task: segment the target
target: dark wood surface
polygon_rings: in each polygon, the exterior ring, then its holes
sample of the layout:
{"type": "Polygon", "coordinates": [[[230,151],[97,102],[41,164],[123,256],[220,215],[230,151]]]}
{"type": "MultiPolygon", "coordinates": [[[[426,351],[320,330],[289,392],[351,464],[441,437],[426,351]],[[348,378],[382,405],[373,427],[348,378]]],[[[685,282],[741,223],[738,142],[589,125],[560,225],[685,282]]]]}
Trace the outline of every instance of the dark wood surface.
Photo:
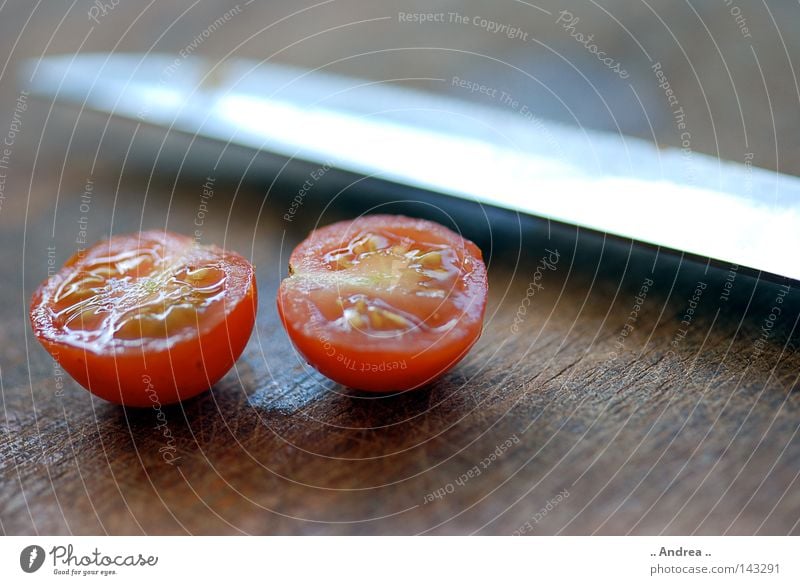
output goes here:
{"type": "MultiPolygon", "coordinates": [[[[0,211],[0,367],[0,530],[6,534],[384,534],[388,533],[575,534],[800,534],[800,396],[798,392],[800,295],[796,290],[633,246],[514,217],[458,217],[459,226],[481,245],[489,264],[491,292],[484,335],[462,364],[428,389],[396,396],[365,395],[344,389],[320,376],[298,359],[278,321],[273,299],[290,251],[314,225],[352,216],[372,203],[344,196],[329,204],[334,186],[322,184],[309,195],[292,223],[282,219],[293,193],[291,184],[269,188],[269,178],[221,166],[214,174],[214,195],[202,228],[202,241],[221,244],[251,258],[257,268],[260,300],[257,328],[237,367],[210,391],[181,405],[163,408],[164,427],[153,410],[124,409],[93,398],[60,372],[31,335],[26,314],[31,291],[47,274],[50,258],[59,265],[75,250],[83,216],[89,240],[146,226],[192,231],[209,165],[179,171],[172,155],[155,164],[145,130],[115,125],[105,136],[103,119],[49,111],[49,104],[30,104],[13,148],[0,211]],[[560,253],[554,270],[536,270],[548,249],[560,253]],[[89,208],[80,208],[89,178],[93,187],[89,208]],[[702,290],[687,326],[686,316],[700,282],[702,290]],[[765,334],[774,306],[781,312],[765,334]],[[642,301],[642,285],[653,280],[642,301]]],[[[27,33],[12,60],[44,50],[76,50],[87,29],[85,7],[62,25],[74,34],[53,33],[59,18],[35,16],[41,28],[27,33]]],[[[97,27],[95,47],[107,50],[137,15],[121,5],[97,27]]],[[[228,7],[202,6],[178,25],[182,46],[228,7]]],[[[5,137],[18,90],[3,75],[0,137],[5,137]]],[[[423,202],[388,205],[386,210],[443,218],[423,202]]],[[[162,33],[175,8],[155,8],[141,17],[162,33]]],[[[125,49],[146,49],[153,40],[149,31],[146,42],[123,36],[125,49]]],[[[23,23],[30,9],[20,4],[6,9],[23,23]]],[[[249,28],[233,22],[226,38],[249,28]]]]}

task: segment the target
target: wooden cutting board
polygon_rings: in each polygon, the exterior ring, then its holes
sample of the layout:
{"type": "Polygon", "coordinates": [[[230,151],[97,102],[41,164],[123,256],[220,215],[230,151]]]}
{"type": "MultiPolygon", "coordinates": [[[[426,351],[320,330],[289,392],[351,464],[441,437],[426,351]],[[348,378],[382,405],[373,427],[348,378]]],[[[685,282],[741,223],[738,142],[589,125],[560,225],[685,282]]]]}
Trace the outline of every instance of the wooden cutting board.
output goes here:
{"type": "MultiPolygon", "coordinates": [[[[323,378],[297,357],[278,321],[274,299],[290,250],[317,224],[355,216],[376,202],[340,195],[323,181],[308,194],[291,222],[283,219],[298,185],[270,185],[270,178],[223,165],[178,170],[173,144],[154,165],[155,150],[136,146],[147,129],[130,127],[103,135],[105,121],[71,118],[49,112],[49,104],[29,105],[2,176],[0,206],[0,396],[0,531],[6,534],[464,534],[687,534],[800,534],[800,396],[798,392],[800,296],[797,291],[754,279],[733,268],[714,269],[631,245],[512,216],[458,215],[457,224],[482,247],[490,269],[490,299],[483,336],[468,357],[445,378],[419,392],[383,397],[352,392],[323,378]],[[109,234],[163,227],[189,233],[199,228],[202,242],[221,244],[251,258],[257,268],[260,302],[257,328],[235,370],[208,392],[179,406],[129,411],[93,398],[61,372],[31,335],[26,312],[33,288],[81,245],[75,240],[95,241],[109,234]],[[207,175],[213,178],[213,198],[202,198],[207,175]]],[[[86,25],[82,13],[54,37],[50,26],[27,32],[21,47],[40,47],[56,38],[51,50],[76,50],[86,25]]],[[[114,22],[140,14],[121,5],[93,33],[111,46],[123,32],[114,22]]],[[[449,220],[425,200],[381,208],[449,220]]],[[[4,138],[18,94],[4,79],[0,139],[4,138]]],[[[142,50],[150,46],[124,34],[125,50],[142,50]]],[[[190,21],[200,31],[207,19],[199,7],[190,21]]],[[[139,15],[145,22],[160,23],[158,8],[139,15]]]]}

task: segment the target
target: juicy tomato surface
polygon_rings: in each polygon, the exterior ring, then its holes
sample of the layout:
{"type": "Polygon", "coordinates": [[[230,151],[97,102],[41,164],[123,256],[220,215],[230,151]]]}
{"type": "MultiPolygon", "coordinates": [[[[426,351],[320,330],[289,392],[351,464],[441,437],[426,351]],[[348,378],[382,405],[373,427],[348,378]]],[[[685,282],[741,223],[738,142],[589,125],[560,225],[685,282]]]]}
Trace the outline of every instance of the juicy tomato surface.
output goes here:
{"type": "Polygon", "coordinates": [[[280,317],[294,345],[311,365],[336,382],[360,390],[384,392],[412,389],[425,385],[446,372],[462,359],[480,336],[487,299],[487,276],[480,248],[456,233],[434,222],[393,215],[367,215],[351,221],[343,221],[316,230],[293,251],[289,263],[289,276],[280,285],[277,302],[280,317]]]}
{"type": "Polygon", "coordinates": [[[34,293],[30,310],[33,331],[37,338],[64,370],[91,392],[111,402],[132,406],[175,403],[206,390],[230,369],[245,347],[254,326],[257,296],[255,276],[253,266],[242,257],[214,246],[198,246],[192,238],[163,231],[148,231],[135,234],[114,236],[72,256],[56,274],[45,281],[34,293]]]}

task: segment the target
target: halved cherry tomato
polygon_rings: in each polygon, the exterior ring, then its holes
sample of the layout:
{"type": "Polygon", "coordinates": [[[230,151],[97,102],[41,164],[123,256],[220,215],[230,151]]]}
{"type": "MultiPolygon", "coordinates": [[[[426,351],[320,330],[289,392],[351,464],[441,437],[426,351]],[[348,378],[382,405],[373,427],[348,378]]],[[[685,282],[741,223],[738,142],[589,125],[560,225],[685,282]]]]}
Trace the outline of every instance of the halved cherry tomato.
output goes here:
{"type": "Polygon", "coordinates": [[[230,369],[245,347],[254,326],[257,294],[253,266],[242,257],[214,246],[199,246],[189,237],[161,231],[148,231],[136,234],[115,236],[71,257],[60,271],[41,285],[34,294],[30,311],[33,330],[39,341],[70,375],[91,392],[109,401],[130,406],[174,403],[206,390],[230,369]]]}
{"type": "Polygon", "coordinates": [[[481,252],[476,245],[437,223],[400,216],[370,215],[351,221],[339,222],[315,231],[293,251],[289,261],[289,276],[281,283],[278,296],[278,311],[293,344],[310,364],[328,377],[346,386],[367,391],[391,391],[417,388],[439,377],[461,360],[480,336],[487,298],[487,276],[481,252]]]}

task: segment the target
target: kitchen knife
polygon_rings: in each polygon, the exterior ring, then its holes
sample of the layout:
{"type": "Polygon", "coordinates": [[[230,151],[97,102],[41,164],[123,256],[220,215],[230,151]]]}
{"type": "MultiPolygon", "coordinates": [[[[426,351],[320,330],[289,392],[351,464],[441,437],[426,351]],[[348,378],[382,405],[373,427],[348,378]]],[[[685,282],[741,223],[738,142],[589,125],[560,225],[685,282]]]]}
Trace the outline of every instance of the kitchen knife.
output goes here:
{"type": "Polygon", "coordinates": [[[82,54],[47,57],[26,62],[22,71],[22,87],[40,97],[185,133],[362,175],[378,181],[421,189],[553,220],[787,278],[800,280],[800,179],[684,150],[659,149],[641,140],[543,121],[521,106],[502,102],[490,107],[401,87],[399,82],[369,82],[323,72],[237,59],[219,62],[175,55],[137,54],[82,54]]]}

